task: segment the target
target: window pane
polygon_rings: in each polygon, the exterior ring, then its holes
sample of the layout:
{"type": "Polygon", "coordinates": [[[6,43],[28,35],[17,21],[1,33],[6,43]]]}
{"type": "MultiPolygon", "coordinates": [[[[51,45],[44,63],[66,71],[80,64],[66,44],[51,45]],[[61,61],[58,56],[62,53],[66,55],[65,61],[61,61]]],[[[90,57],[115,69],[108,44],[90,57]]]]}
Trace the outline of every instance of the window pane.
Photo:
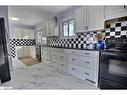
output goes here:
{"type": "Polygon", "coordinates": [[[69,36],[71,36],[75,35],[74,32],[74,20],[70,20],[69,23],[69,36]]]}
{"type": "Polygon", "coordinates": [[[68,36],[68,22],[63,22],[63,34],[64,36],[68,36]]]}

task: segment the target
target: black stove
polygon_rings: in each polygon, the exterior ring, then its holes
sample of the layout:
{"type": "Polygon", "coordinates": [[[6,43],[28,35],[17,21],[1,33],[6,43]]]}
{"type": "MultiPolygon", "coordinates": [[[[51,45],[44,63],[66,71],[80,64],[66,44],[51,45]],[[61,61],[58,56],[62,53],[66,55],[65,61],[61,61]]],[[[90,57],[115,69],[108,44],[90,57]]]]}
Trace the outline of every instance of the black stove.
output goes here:
{"type": "Polygon", "coordinates": [[[101,51],[100,55],[100,59],[99,74],[99,88],[102,89],[127,89],[127,38],[109,38],[111,39],[106,39],[106,44],[107,48],[101,51]]]}

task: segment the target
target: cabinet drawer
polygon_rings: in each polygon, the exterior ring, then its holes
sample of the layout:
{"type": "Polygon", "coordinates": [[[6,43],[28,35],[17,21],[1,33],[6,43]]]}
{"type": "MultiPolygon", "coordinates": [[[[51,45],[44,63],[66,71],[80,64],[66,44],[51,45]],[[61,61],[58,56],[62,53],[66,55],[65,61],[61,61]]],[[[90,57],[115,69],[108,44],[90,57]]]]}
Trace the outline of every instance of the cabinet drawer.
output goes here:
{"type": "Polygon", "coordinates": [[[56,61],[59,57],[58,53],[52,53],[52,59],[56,59],[56,61]]]}
{"type": "Polygon", "coordinates": [[[59,51],[59,49],[57,48],[52,48],[52,53],[58,53],[59,51]]]}
{"type": "Polygon", "coordinates": [[[74,50],[70,49],[68,52],[69,54],[74,55],[83,55],[83,54],[82,50],[74,50]]]}
{"type": "MultiPolygon", "coordinates": [[[[96,65],[97,67],[96,59],[88,58],[80,57],[79,60],[80,58],[79,65],[80,65],[84,67],[87,67],[91,69],[96,69],[97,68],[96,65]]],[[[98,62],[98,64],[99,64],[99,63],[98,62]]]]}
{"type": "Polygon", "coordinates": [[[68,50],[66,49],[59,49],[59,52],[62,53],[68,53],[68,50]]]}
{"type": "Polygon", "coordinates": [[[91,57],[94,58],[98,56],[96,55],[100,53],[97,51],[83,51],[85,57],[91,57]]]}
{"type": "Polygon", "coordinates": [[[78,64],[80,59],[78,58],[81,58],[74,55],[69,55],[68,58],[68,63],[78,64]]]}
{"type": "Polygon", "coordinates": [[[60,63],[56,60],[54,58],[52,61],[52,64],[56,69],[60,66],[58,64],[60,63]]]}
{"type": "Polygon", "coordinates": [[[96,72],[93,70],[88,69],[86,68],[80,67],[77,65],[69,64],[68,69],[69,73],[72,75],[77,77],[81,79],[92,83],[93,84],[95,84],[97,82],[96,77],[96,72]]]}
{"type": "Polygon", "coordinates": [[[68,70],[68,68],[67,63],[61,62],[59,62],[59,68],[57,69],[67,72],[68,70]]]}
{"type": "Polygon", "coordinates": [[[60,53],[58,57],[58,60],[63,62],[67,63],[68,57],[67,59],[67,55],[68,54],[60,53]]]}
{"type": "Polygon", "coordinates": [[[79,69],[83,71],[81,72],[83,77],[85,77],[86,78],[94,81],[95,79],[95,71],[90,69],[85,68],[81,68],[79,69]]]}
{"type": "MultiPolygon", "coordinates": [[[[78,56],[70,55],[68,58],[68,62],[74,64],[85,67],[92,69],[96,69],[96,64],[97,66],[95,59],[82,57],[83,56],[78,56]]],[[[99,64],[99,63],[98,62],[98,64],[99,64]]]]}
{"type": "Polygon", "coordinates": [[[70,74],[79,78],[82,79],[82,73],[79,66],[71,64],[68,64],[68,71],[70,74]]]}

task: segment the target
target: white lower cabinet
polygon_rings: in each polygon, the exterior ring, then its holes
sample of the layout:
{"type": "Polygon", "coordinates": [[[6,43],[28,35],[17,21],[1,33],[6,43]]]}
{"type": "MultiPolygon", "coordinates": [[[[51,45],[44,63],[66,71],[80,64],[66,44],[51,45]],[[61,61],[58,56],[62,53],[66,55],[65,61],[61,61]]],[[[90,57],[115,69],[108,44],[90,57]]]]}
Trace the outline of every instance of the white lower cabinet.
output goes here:
{"type": "Polygon", "coordinates": [[[42,47],[41,51],[41,55],[42,63],[46,65],[51,65],[51,55],[50,57],[51,53],[50,48],[48,47],[42,47]]]}
{"type": "Polygon", "coordinates": [[[52,48],[52,55],[51,53],[52,62],[51,62],[54,67],[59,70],[61,70],[65,72],[68,72],[67,68],[68,70],[68,56],[65,49],[60,49],[52,48]]]}
{"type": "Polygon", "coordinates": [[[42,59],[43,63],[47,64],[51,64],[52,66],[58,70],[60,70],[68,73],[82,80],[87,81],[87,82],[92,84],[96,86],[98,85],[98,76],[99,60],[99,51],[80,50],[70,49],[53,48],[51,48],[51,50],[47,48],[43,48],[42,51],[42,59]]]}
{"type": "Polygon", "coordinates": [[[68,72],[72,75],[77,77],[90,83],[96,86],[98,85],[98,76],[99,60],[99,51],[95,51],[81,50],[70,50],[70,52],[68,56],[68,72]]]}

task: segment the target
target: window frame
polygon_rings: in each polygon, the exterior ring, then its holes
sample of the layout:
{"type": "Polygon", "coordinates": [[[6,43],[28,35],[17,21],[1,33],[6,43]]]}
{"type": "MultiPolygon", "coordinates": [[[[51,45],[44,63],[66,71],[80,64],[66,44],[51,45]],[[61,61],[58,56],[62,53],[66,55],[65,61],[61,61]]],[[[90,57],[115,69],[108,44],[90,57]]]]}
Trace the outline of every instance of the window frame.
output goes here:
{"type": "MultiPolygon", "coordinates": [[[[72,16],[69,16],[61,19],[60,22],[60,35],[61,39],[67,39],[72,38],[76,38],[75,27],[75,22],[73,14],[72,16]],[[63,24],[64,22],[68,22],[68,25],[70,20],[71,21],[72,19],[74,22],[74,35],[72,36],[64,36],[63,28],[63,24]]],[[[69,25],[68,26],[68,33],[69,33],[69,25]]],[[[69,34],[68,34],[68,35],[69,35],[69,34]]]]}

